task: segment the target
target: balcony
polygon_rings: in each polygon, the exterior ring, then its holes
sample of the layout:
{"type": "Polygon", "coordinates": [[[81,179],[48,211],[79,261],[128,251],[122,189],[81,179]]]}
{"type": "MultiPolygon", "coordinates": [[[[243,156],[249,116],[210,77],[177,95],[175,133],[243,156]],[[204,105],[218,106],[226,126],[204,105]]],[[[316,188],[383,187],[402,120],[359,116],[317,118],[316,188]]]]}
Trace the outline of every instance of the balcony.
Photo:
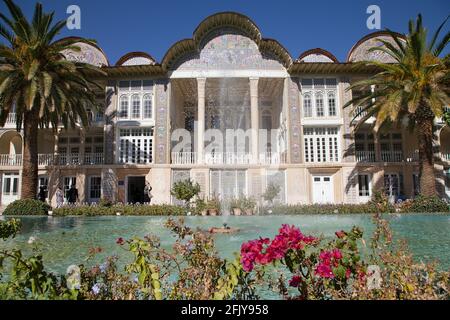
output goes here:
{"type": "MultiPolygon", "coordinates": [[[[252,155],[248,153],[215,153],[213,154],[206,154],[204,157],[204,164],[209,165],[247,165],[254,164],[252,155]]],[[[197,153],[190,152],[186,153],[172,153],[172,164],[177,165],[194,165],[199,163],[199,161],[197,153]]],[[[260,155],[259,159],[258,164],[263,165],[275,165],[284,164],[287,162],[286,158],[286,154],[274,153],[265,153],[260,155]]]]}
{"type": "Polygon", "coordinates": [[[401,151],[381,151],[381,156],[382,162],[403,162],[404,158],[403,157],[403,152],[401,151]]]}
{"type": "MultiPolygon", "coordinates": [[[[38,154],[38,166],[42,167],[55,166],[53,165],[64,166],[83,165],[87,166],[94,165],[100,165],[104,164],[104,153],[94,153],[90,154],[85,154],[82,162],[81,154],[38,154]]],[[[0,167],[13,167],[22,166],[22,155],[0,155],[0,167]]]]}
{"type": "Polygon", "coordinates": [[[368,163],[372,163],[376,162],[376,160],[375,151],[356,151],[356,161],[359,162],[368,163]]]}

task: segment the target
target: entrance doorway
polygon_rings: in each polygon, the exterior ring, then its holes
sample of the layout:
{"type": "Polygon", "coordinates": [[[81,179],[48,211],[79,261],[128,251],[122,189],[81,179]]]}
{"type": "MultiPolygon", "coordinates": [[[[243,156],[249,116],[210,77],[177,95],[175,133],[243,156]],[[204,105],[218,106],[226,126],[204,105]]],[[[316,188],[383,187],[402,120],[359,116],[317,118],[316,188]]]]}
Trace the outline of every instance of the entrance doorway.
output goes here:
{"type": "Polygon", "coordinates": [[[328,176],[313,176],[313,202],[316,204],[332,204],[334,201],[333,188],[332,177],[328,176]]]}
{"type": "Polygon", "coordinates": [[[6,206],[19,199],[19,174],[17,173],[7,173],[3,174],[2,196],[2,206],[6,206]]]}
{"type": "Polygon", "coordinates": [[[139,204],[147,203],[149,202],[148,197],[145,193],[146,178],[144,177],[128,177],[127,180],[127,199],[128,203],[134,204],[141,203],[139,204]]]}

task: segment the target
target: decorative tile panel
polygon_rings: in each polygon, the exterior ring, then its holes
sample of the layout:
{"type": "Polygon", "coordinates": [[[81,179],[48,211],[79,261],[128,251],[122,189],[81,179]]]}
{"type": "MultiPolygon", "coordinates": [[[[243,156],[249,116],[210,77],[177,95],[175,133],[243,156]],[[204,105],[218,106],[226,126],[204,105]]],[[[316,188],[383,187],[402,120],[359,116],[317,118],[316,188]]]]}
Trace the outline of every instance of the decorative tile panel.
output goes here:
{"type": "Polygon", "coordinates": [[[169,149],[168,140],[168,128],[167,126],[169,114],[168,111],[169,87],[167,80],[159,80],[155,82],[156,88],[156,118],[155,139],[156,143],[155,144],[156,148],[155,153],[155,164],[166,164],[168,161],[167,157],[168,147],[169,149]]]}
{"type": "Polygon", "coordinates": [[[289,78],[289,97],[288,101],[289,103],[290,117],[291,137],[290,141],[291,157],[291,163],[301,163],[301,130],[300,121],[301,121],[299,96],[300,92],[298,78],[289,78]]]}

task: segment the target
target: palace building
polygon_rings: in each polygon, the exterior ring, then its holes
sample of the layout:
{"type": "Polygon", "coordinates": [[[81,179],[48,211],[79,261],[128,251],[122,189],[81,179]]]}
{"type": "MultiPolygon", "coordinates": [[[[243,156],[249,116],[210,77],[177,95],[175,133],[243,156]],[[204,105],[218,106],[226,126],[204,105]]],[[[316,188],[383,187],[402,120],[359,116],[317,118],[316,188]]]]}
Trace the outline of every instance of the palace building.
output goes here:
{"type": "MultiPolygon", "coordinates": [[[[264,38],[260,30],[252,20],[238,13],[225,12],[208,17],[195,30],[192,38],[174,43],[160,63],[144,52],[127,53],[115,64],[110,64],[102,48],[81,43],[81,52],[66,52],[66,58],[101,66],[108,76],[104,81],[104,110],[89,112],[91,124],[88,128],[63,129],[41,129],[39,133],[39,185],[49,187],[49,202],[55,203],[54,195],[58,184],[67,191],[73,183],[78,188],[81,202],[96,203],[102,198],[124,203],[140,203],[144,201],[144,189],[147,181],[152,185],[153,203],[176,203],[169,192],[175,182],[191,178],[200,184],[203,196],[225,199],[247,195],[259,200],[269,184],[275,184],[282,188],[276,202],[290,204],[335,203],[362,203],[368,201],[375,189],[384,189],[389,196],[397,198],[411,198],[419,193],[418,143],[415,134],[398,125],[374,133],[372,126],[374,119],[370,118],[355,132],[354,128],[358,106],[342,108],[357,93],[348,89],[352,83],[370,76],[375,71],[353,63],[365,60],[392,61],[382,52],[368,52],[369,48],[378,45],[377,39],[390,39],[384,32],[378,32],[368,35],[351,47],[346,61],[338,61],[332,53],[322,49],[311,49],[294,58],[277,40],[264,38]]],[[[0,203],[4,206],[20,198],[23,134],[16,131],[15,114],[11,113],[5,127],[0,129],[0,174],[1,184],[0,203]]],[[[437,119],[436,168],[441,196],[450,195],[450,129],[437,119]]]]}

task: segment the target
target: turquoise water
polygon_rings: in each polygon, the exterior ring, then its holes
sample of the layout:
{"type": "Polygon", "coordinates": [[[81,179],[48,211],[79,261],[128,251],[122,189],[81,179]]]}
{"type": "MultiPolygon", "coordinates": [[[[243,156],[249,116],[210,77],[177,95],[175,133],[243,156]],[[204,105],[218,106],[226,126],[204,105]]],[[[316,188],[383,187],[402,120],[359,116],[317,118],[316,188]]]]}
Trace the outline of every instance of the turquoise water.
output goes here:
{"type": "MultiPolygon", "coordinates": [[[[121,265],[129,262],[130,256],[115,243],[120,236],[126,239],[134,236],[143,237],[150,234],[160,237],[163,246],[168,248],[174,243],[174,238],[168,230],[164,228],[165,217],[27,217],[21,218],[23,225],[22,231],[15,239],[0,243],[0,248],[10,248],[19,247],[28,254],[33,254],[33,245],[27,244],[30,237],[36,238],[36,243],[43,256],[47,268],[53,272],[64,273],[69,265],[82,263],[89,266],[103,261],[107,256],[118,255],[121,265]],[[89,249],[99,247],[104,250],[93,261],[86,261],[89,249]]],[[[273,237],[283,223],[299,226],[303,233],[317,236],[322,235],[329,237],[333,236],[336,231],[350,229],[356,225],[362,227],[366,234],[366,239],[369,240],[374,227],[371,221],[371,217],[366,215],[306,215],[304,216],[272,216],[250,217],[186,217],[185,221],[188,226],[206,229],[213,227],[220,227],[225,223],[232,227],[239,228],[240,232],[233,235],[215,235],[217,248],[221,256],[225,258],[232,258],[234,252],[238,252],[243,242],[261,237],[273,237]]],[[[396,239],[406,239],[416,258],[425,261],[438,260],[441,268],[450,269],[450,215],[404,215],[389,217],[396,239]]]]}

